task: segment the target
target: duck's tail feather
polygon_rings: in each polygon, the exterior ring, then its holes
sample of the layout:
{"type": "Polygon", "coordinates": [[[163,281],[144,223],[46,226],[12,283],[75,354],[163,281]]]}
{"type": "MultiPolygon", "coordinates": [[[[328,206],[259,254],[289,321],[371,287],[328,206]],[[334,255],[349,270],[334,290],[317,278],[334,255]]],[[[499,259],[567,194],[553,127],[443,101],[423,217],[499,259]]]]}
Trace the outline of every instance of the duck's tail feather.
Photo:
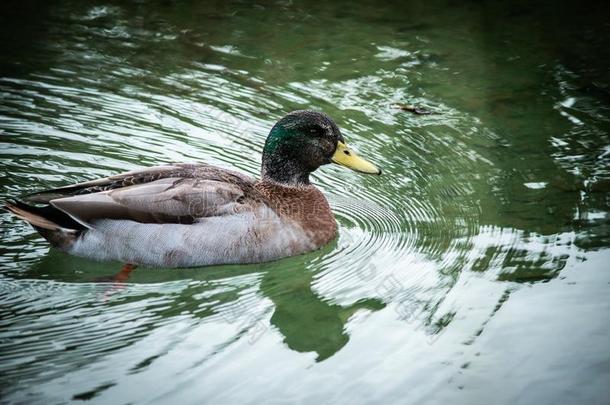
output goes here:
{"type": "Polygon", "coordinates": [[[66,214],[59,210],[51,206],[37,207],[18,201],[11,201],[6,203],[3,208],[19,218],[29,223],[46,239],[53,245],[57,247],[64,248],[68,247],[79,235],[83,231],[84,227],[66,214]]]}

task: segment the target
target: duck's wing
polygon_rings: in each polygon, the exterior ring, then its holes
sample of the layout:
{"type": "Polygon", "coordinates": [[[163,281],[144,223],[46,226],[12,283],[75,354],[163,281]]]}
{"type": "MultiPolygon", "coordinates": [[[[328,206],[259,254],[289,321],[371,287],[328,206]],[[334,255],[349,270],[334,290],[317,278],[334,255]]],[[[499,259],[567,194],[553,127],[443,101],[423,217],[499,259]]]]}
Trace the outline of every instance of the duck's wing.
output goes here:
{"type": "Polygon", "coordinates": [[[32,203],[48,204],[51,200],[78,195],[88,194],[117,189],[135,185],[139,185],[153,182],[157,180],[169,178],[196,178],[220,181],[231,183],[252,183],[253,180],[249,177],[237,172],[202,163],[191,164],[187,163],[177,163],[160,166],[150,167],[127,172],[99,179],[42,191],[23,196],[22,200],[32,203]]]}
{"type": "Polygon", "coordinates": [[[172,165],[152,168],[128,173],[94,181],[31,195],[29,201],[46,202],[86,227],[93,227],[96,220],[111,219],[126,219],[144,223],[177,223],[190,224],[203,217],[224,216],[255,209],[263,201],[254,187],[254,180],[238,173],[207,165],[172,165]]]}

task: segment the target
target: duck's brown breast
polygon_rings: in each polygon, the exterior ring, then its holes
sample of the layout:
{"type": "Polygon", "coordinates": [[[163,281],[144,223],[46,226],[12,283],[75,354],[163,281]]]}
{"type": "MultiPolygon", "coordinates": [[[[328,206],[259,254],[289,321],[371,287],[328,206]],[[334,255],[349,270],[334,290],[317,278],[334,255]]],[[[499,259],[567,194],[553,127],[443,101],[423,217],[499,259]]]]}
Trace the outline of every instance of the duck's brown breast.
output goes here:
{"type": "Polygon", "coordinates": [[[267,200],[267,204],[282,218],[293,221],[303,229],[317,247],[320,247],[331,241],[336,235],[337,227],[336,222],[329,205],[323,193],[313,185],[301,186],[286,186],[270,182],[261,181],[256,183],[255,187],[267,200]]]}

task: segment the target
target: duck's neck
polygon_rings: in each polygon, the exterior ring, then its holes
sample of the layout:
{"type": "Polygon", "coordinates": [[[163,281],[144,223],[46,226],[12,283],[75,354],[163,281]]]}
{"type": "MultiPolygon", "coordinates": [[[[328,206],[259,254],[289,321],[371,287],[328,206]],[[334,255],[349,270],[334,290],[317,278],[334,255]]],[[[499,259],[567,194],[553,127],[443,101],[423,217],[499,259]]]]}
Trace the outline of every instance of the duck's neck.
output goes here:
{"type": "Polygon", "coordinates": [[[305,168],[300,166],[298,162],[294,160],[287,160],[265,156],[261,168],[261,177],[262,181],[268,181],[280,184],[281,185],[297,187],[300,186],[306,186],[310,184],[309,178],[310,172],[305,168]]]}

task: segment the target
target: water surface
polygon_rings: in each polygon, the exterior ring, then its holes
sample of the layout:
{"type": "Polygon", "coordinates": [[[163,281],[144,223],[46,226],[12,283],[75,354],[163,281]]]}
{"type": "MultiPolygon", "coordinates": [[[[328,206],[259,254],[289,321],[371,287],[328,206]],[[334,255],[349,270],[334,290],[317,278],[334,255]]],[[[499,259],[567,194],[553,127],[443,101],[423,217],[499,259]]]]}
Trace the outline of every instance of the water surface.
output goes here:
{"type": "Polygon", "coordinates": [[[323,167],[313,179],[328,197],[339,224],[339,238],[320,251],[271,263],[189,269],[137,269],[123,286],[105,282],[122,264],[93,262],[56,252],[25,223],[0,213],[0,397],[12,403],[63,403],[86,400],[96,403],[420,403],[607,403],[610,378],[610,195],[610,67],[608,13],[596,3],[574,10],[556,8],[554,3],[498,5],[493,2],[416,1],[381,4],[374,2],[280,2],[100,1],[80,0],[0,5],[0,199],[145,166],[178,161],[204,161],[258,176],[261,149],[268,131],[280,116],[295,109],[320,109],[333,117],[350,143],[384,170],[384,177],[367,177],[335,167],[323,167]],[[397,108],[397,104],[419,106],[434,114],[419,115],[397,108]]]}

